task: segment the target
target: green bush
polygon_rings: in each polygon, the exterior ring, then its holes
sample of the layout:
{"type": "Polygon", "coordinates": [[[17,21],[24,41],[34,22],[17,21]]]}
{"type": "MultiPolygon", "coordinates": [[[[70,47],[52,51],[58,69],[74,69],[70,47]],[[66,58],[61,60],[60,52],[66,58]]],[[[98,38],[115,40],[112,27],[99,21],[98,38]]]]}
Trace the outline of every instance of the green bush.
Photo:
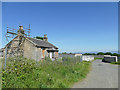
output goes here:
{"type": "Polygon", "coordinates": [[[67,61],[60,62],[58,61],[50,61],[48,58],[42,62],[41,61],[37,62],[34,60],[24,58],[20,57],[15,57],[17,58],[11,58],[7,59],[7,63],[5,71],[4,68],[2,74],[3,74],[2,79],[2,87],[5,88],[67,88],[75,82],[76,82],[86,77],[87,73],[89,72],[91,63],[89,62],[84,62],[86,61],[80,62],[79,57],[73,58],[62,58],[67,61]]]}

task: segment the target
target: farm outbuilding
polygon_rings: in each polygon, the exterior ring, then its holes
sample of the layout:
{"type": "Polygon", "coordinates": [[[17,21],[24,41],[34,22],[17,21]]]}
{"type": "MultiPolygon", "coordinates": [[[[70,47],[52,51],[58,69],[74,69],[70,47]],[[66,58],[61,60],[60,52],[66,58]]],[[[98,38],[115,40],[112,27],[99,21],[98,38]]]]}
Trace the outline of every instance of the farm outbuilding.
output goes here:
{"type": "Polygon", "coordinates": [[[25,37],[24,35],[23,28],[22,26],[18,26],[20,27],[18,31],[18,35],[5,46],[4,50],[3,54],[4,52],[4,58],[5,56],[9,57],[22,56],[26,58],[34,59],[35,60],[39,60],[37,61],[44,59],[46,57],[51,57],[49,58],[54,59],[58,58],[58,48],[52,44],[48,42],[48,39],[46,33],[44,36],[43,40],[29,37],[25,37]]]}
{"type": "Polygon", "coordinates": [[[108,55],[107,57],[107,55],[103,57],[105,58],[101,61],[110,63],[113,62],[117,62],[118,60],[117,56],[112,56],[108,55]]]}
{"type": "Polygon", "coordinates": [[[94,55],[82,55],[81,57],[81,61],[90,61],[94,60],[94,55]]]}

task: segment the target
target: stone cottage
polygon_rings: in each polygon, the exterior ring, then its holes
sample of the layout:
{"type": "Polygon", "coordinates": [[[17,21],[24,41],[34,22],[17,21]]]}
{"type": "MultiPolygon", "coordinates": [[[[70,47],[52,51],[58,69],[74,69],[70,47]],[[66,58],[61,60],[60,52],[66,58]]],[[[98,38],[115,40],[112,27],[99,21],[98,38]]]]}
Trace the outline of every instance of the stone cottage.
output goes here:
{"type": "Polygon", "coordinates": [[[46,57],[51,57],[49,58],[54,59],[58,58],[58,48],[52,44],[48,42],[48,39],[46,34],[44,35],[43,40],[29,37],[26,37],[23,29],[23,26],[19,26],[19,28],[17,36],[6,45],[4,49],[4,57],[7,56],[7,57],[22,56],[26,58],[28,58],[33,59],[38,61],[44,59],[46,57]]]}

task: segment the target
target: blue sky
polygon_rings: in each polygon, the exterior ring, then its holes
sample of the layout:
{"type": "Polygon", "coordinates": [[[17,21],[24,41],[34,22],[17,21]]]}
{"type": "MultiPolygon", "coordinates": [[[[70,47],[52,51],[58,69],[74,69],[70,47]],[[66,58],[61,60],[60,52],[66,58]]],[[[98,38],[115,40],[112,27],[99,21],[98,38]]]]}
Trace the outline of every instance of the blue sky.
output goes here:
{"type": "Polygon", "coordinates": [[[31,37],[40,36],[44,36],[42,35],[47,34],[48,38],[48,41],[55,45],[59,48],[60,52],[83,52],[104,51],[117,51],[118,49],[118,3],[116,2],[78,2],[80,3],[72,2],[62,2],[58,3],[52,2],[44,2],[46,3],[40,2],[34,2],[36,3],[30,2],[22,2],[16,3],[11,2],[7,3],[3,2],[2,5],[2,35],[3,39],[2,48],[7,43],[4,35],[5,35],[7,25],[14,28],[18,29],[19,27],[18,28],[19,25],[28,26],[28,24],[31,24],[31,37]]]}

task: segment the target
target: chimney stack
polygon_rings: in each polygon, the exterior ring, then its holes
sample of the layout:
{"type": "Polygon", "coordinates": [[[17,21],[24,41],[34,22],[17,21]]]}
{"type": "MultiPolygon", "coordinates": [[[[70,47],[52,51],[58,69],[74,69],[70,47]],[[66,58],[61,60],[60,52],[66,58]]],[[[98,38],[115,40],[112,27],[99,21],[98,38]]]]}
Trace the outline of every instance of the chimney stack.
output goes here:
{"type": "Polygon", "coordinates": [[[25,34],[23,28],[23,26],[19,26],[18,35],[23,36],[25,34]]]}
{"type": "Polygon", "coordinates": [[[48,41],[47,34],[44,34],[44,38],[43,39],[44,41],[48,41]]]}
{"type": "Polygon", "coordinates": [[[23,26],[19,26],[19,30],[23,30],[23,26]]]}

